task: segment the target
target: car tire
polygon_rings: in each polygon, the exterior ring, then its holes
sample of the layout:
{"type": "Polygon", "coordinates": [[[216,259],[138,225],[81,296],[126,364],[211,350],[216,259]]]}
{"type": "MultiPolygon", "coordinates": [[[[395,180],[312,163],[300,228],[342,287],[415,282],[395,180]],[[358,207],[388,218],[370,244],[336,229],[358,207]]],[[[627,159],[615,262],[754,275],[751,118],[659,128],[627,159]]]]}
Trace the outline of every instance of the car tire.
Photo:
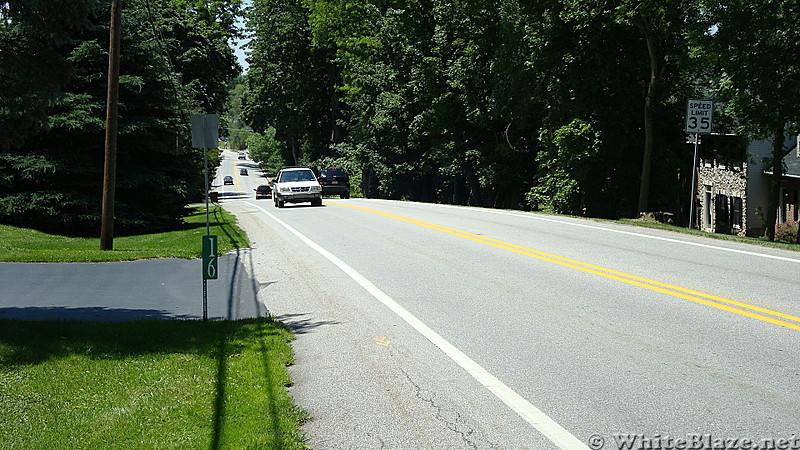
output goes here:
{"type": "Polygon", "coordinates": [[[285,202],[284,201],[279,199],[278,201],[277,199],[277,207],[280,208],[284,208],[285,204],[285,202]]]}
{"type": "Polygon", "coordinates": [[[312,199],[311,204],[313,206],[322,206],[322,199],[320,198],[316,198],[318,199],[312,199]]]}

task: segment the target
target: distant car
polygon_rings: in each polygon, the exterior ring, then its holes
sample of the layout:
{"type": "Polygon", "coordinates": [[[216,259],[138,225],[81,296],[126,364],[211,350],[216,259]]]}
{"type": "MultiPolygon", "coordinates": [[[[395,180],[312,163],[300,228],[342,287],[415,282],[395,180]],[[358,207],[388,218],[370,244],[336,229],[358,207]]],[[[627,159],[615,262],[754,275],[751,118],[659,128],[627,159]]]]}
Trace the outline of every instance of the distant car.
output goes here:
{"type": "Polygon", "coordinates": [[[257,199],[268,198],[272,198],[272,187],[269,185],[259,185],[255,190],[255,198],[257,199]]]}
{"type": "Polygon", "coordinates": [[[323,195],[338,195],[343,199],[350,198],[350,179],[348,174],[344,169],[338,168],[326,168],[321,170],[318,181],[322,187],[322,191],[323,195]]]}
{"type": "Polygon", "coordinates": [[[248,170],[246,168],[242,168],[239,170],[239,174],[243,176],[247,176],[248,174],[248,170]]]}
{"type": "Polygon", "coordinates": [[[280,170],[273,182],[273,200],[276,208],[283,208],[286,202],[291,203],[311,202],[312,206],[322,206],[322,189],[314,173],[311,169],[304,167],[288,167],[280,170]]]}
{"type": "Polygon", "coordinates": [[[223,184],[226,185],[232,185],[234,184],[233,177],[231,176],[225,176],[223,179],[223,184]]]}
{"type": "Polygon", "coordinates": [[[238,157],[239,160],[244,160],[246,159],[245,155],[241,154],[239,154],[238,157]]]}

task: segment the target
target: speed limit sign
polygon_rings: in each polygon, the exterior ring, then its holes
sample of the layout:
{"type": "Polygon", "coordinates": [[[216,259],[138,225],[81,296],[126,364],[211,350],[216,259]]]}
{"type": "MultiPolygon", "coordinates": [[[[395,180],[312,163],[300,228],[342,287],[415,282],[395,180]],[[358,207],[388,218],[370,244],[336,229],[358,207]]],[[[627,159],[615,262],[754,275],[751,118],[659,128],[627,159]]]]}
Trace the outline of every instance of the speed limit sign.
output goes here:
{"type": "Polygon", "coordinates": [[[713,104],[713,100],[688,100],[687,104],[686,121],[685,131],[688,133],[705,134],[710,134],[712,130],[713,104]]]}

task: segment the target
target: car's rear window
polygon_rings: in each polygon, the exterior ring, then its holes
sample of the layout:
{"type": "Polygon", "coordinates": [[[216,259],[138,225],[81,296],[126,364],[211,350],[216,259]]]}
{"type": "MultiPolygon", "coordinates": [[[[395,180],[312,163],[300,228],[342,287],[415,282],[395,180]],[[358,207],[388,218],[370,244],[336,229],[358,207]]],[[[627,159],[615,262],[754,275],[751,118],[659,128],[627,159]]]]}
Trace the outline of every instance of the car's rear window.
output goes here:
{"type": "Polygon", "coordinates": [[[345,170],[341,169],[325,169],[321,171],[321,175],[324,176],[347,176],[347,174],[345,170]]]}

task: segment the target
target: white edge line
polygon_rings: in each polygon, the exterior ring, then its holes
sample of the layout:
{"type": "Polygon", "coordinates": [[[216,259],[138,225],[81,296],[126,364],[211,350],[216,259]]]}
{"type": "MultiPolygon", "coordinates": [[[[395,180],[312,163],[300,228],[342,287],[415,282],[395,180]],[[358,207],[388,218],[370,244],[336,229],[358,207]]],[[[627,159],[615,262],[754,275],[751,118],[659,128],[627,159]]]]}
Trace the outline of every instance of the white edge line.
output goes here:
{"type": "MultiPolygon", "coordinates": [[[[736,253],[796,263],[800,263],[800,259],[796,259],[754,252],[710,245],[708,244],[697,243],[662,237],[596,226],[542,217],[532,214],[514,213],[483,208],[465,207],[473,210],[493,214],[506,215],[567,225],[605,231],[615,233],[628,235],[657,240],[694,246],[711,249],[736,253]]],[[[446,208],[466,208],[461,206],[440,204],[422,204],[446,208]]]]}
{"type": "Polygon", "coordinates": [[[548,439],[561,449],[589,450],[589,447],[528,401],[510,388],[404,308],[353,268],[260,206],[248,203],[261,211],[300,239],[314,250],[337,266],[368,292],[436,346],[474,378],[548,439]]]}

